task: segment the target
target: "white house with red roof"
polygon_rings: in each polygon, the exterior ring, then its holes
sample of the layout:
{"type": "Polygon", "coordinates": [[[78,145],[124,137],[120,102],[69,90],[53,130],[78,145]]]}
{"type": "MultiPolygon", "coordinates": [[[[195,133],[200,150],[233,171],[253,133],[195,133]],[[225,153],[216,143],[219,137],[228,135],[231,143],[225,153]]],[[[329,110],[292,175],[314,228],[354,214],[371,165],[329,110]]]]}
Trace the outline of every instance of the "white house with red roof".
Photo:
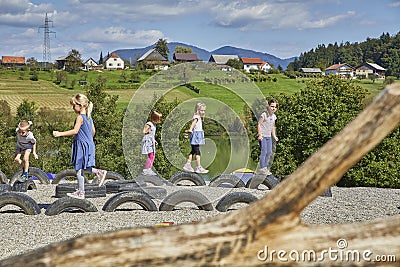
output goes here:
{"type": "Polygon", "coordinates": [[[116,53],[112,53],[111,55],[106,58],[105,63],[105,67],[106,69],[115,70],[123,70],[124,68],[124,62],[116,53]]]}
{"type": "Polygon", "coordinates": [[[264,63],[261,58],[246,58],[244,57],[240,59],[243,63],[243,67],[246,72],[250,72],[251,69],[257,70],[261,70],[261,67],[263,64],[264,63]]]}
{"type": "Polygon", "coordinates": [[[341,63],[337,64],[332,65],[325,69],[325,74],[327,75],[332,74],[339,75],[344,78],[347,77],[354,77],[354,73],[355,69],[351,66],[346,63],[341,64],[341,63]]]}

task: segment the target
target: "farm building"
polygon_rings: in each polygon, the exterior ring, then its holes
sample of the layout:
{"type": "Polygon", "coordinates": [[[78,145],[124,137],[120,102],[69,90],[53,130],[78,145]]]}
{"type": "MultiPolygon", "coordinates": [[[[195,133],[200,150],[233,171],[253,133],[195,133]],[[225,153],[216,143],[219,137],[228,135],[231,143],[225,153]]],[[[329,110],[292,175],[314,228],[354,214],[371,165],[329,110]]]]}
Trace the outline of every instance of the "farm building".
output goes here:
{"type": "Polygon", "coordinates": [[[21,56],[2,56],[2,65],[3,65],[7,67],[21,67],[25,65],[25,57],[21,56]]]}
{"type": "Polygon", "coordinates": [[[168,61],[165,57],[160,54],[155,48],[149,50],[138,59],[137,62],[142,62],[146,64],[147,68],[154,69],[164,70],[168,69],[169,62],[168,61]]]}
{"type": "Polygon", "coordinates": [[[300,74],[301,73],[305,75],[321,75],[323,74],[320,68],[301,68],[300,70],[300,74]]]}
{"type": "Polygon", "coordinates": [[[197,54],[193,53],[174,53],[173,56],[173,60],[176,62],[188,62],[199,61],[197,54]]]}
{"type": "Polygon", "coordinates": [[[356,68],[356,76],[360,78],[368,78],[371,76],[375,76],[375,78],[381,79],[385,79],[385,73],[386,69],[377,64],[373,63],[370,63],[366,62],[356,68]]]}
{"type": "Polygon", "coordinates": [[[212,54],[208,62],[212,64],[221,65],[226,65],[226,63],[231,59],[240,61],[238,60],[240,60],[238,56],[236,55],[220,55],[212,54]]]}

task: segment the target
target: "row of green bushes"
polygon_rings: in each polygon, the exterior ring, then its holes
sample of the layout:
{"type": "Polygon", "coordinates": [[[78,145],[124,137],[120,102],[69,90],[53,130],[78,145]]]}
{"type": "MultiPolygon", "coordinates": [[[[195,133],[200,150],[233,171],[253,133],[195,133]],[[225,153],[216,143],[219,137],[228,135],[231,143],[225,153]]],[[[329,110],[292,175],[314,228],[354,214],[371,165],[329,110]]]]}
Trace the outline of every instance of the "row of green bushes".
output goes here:
{"type": "MultiPolygon", "coordinates": [[[[280,107],[276,114],[278,118],[277,125],[277,133],[280,140],[277,147],[271,171],[279,177],[288,176],[313,153],[329,140],[364,109],[364,101],[368,92],[350,81],[345,81],[333,76],[321,79],[308,81],[306,89],[290,95],[282,94],[271,96],[279,101],[280,107]]],[[[4,101],[0,101],[0,146],[0,169],[9,176],[19,167],[13,161],[16,137],[15,129],[20,119],[28,119],[34,122],[32,129],[38,141],[39,160],[32,159],[32,165],[39,167],[46,171],[56,173],[69,167],[72,137],[52,138],[52,130],[64,131],[72,128],[75,115],[72,111],[68,113],[61,113],[46,109],[37,110],[35,104],[25,100],[18,108],[17,117],[12,116],[8,104],[4,101]]],[[[94,83],[90,84],[86,93],[94,104],[93,118],[96,125],[96,163],[99,167],[118,172],[129,178],[133,176],[127,166],[122,145],[122,132],[124,113],[117,110],[116,105],[117,97],[109,95],[104,91],[105,81],[100,79],[94,83]]],[[[379,145],[346,173],[339,182],[338,186],[366,186],[396,188],[400,188],[400,162],[397,157],[400,153],[400,131],[398,127],[379,145]]],[[[257,119],[251,112],[249,107],[245,107],[243,121],[231,121],[229,132],[241,128],[236,125],[243,123],[246,127],[251,140],[251,157],[258,162],[259,148],[256,138],[257,119]]],[[[178,170],[171,165],[159,145],[155,167],[164,177],[169,177],[178,170]]],[[[219,135],[223,136],[225,131],[216,120],[205,120],[204,127],[208,134],[219,135]]],[[[163,114],[169,114],[179,103],[178,99],[172,102],[160,100],[154,108],[158,110],[163,114]]],[[[137,155],[133,161],[136,169],[141,171],[144,160],[143,155],[137,155]]],[[[183,154],[187,154],[189,148],[182,140],[180,149],[183,154]]],[[[252,108],[261,114],[263,106],[256,102],[252,108]]],[[[160,140],[163,122],[157,126],[157,139],[160,140]]]]}

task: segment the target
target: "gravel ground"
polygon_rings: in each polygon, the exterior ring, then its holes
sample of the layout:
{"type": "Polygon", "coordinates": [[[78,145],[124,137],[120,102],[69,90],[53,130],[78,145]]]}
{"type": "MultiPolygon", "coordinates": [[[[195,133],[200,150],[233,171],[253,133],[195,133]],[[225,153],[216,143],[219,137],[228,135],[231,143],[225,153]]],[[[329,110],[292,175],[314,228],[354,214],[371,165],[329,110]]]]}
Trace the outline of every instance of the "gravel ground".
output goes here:
{"type": "MultiPolygon", "coordinates": [[[[100,211],[91,213],[65,212],[55,216],[48,216],[44,214],[47,206],[57,200],[55,196],[55,185],[47,185],[37,184],[37,190],[28,190],[27,194],[35,200],[41,208],[41,214],[29,216],[24,214],[15,205],[7,205],[0,209],[1,225],[1,240],[0,259],[19,254],[31,249],[41,247],[54,242],[69,239],[84,234],[106,232],[125,228],[147,226],[153,226],[157,223],[171,220],[175,224],[187,223],[222,214],[217,211],[202,211],[189,206],[179,210],[159,212],[151,212],[140,210],[139,206],[124,204],[123,209],[113,212],[106,212],[102,211],[103,204],[113,195],[108,193],[106,197],[89,199],[100,211]]],[[[333,224],[365,221],[388,216],[400,215],[400,189],[358,188],[342,188],[332,187],[332,197],[319,197],[310,204],[303,212],[301,216],[304,223],[313,224],[333,224]]],[[[231,188],[214,188],[206,186],[199,187],[189,187],[202,193],[212,201],[214,207],[222,195],[234,191],[243,191],[251,193],[260,198],[267,194],[270,190],[256,190],[244,188],[235,189],[231,188]]],[[[177,187],[164,187],[170,192],[177,190],[177,187]]],[[[160,199],[155,201],[157,206],[161,203],[160,199]]]]}

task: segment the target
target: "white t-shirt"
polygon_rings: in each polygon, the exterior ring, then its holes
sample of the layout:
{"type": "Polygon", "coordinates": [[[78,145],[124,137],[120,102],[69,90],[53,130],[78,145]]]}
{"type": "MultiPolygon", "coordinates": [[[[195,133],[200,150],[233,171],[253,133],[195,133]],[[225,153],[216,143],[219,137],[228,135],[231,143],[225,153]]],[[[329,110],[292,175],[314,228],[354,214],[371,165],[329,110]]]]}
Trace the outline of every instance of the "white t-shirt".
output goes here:
{"type": "Polygon", "coordinates": [[[275,124],[275,122],[277,118],[275,114],[272,114],[272,115],[268,117],[265,111],[261,115],[261,119],[262,117],[263,121],[260,125],[260,130],[262,137],[271,137],[272,130],[275,124]]]}
{"type": "Polygon", "coordinates": [[[197,119],[197,122],[192,130],[193,131],[203,131],[202,124],[202,120],[200,116],[200,115],[195,114],[192,119],[192,120],[197,119]]]}

